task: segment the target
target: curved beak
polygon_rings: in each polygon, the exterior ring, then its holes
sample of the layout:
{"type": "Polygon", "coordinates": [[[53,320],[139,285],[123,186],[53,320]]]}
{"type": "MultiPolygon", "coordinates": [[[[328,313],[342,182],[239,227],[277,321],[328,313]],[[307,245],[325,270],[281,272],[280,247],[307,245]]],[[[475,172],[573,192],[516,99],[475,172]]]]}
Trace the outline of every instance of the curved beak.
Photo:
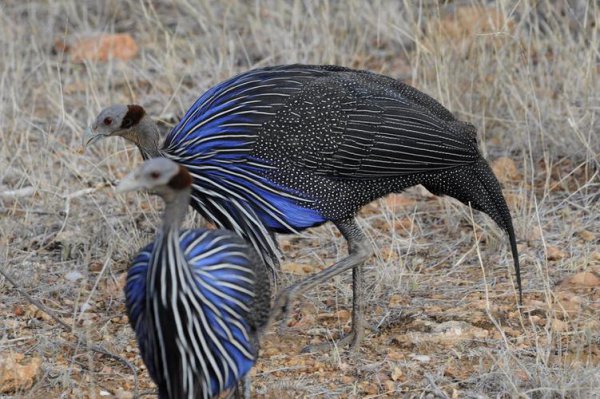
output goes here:
{"type": "Polygon", "coordinates": [[[120,182],[115,189],[115,192],[119,193],[123,193],[132,191],[136,191],[144,188],[142,183],[138,179],[136,175],[136,171],[133,171],[124,177],[120,182]]]}
{"type": "Polygon", "coordinates": [[[85,131],[83,136],[82,145],[84,149],[98,141],[108,136],[99,133],[95,133],[93,129],[89,126],[85,131]]]}

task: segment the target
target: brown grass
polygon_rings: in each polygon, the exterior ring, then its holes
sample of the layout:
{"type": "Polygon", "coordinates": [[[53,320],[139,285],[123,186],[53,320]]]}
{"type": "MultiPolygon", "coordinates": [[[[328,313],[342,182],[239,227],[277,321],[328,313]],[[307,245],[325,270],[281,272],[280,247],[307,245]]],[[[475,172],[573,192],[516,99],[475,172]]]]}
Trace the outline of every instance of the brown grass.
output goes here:
{"type": "MultiPolygon", "coordinates": [[[[112,103],[141,103],[167,127],[177,120],[200,93],[226,77],[253,67],[291,62],[340,64],[393,75],[432,95],[460,117],[477,125],[483,149],[491,160],[508,156],[519,172],[503,181],[519,237],[525,292],[525,312],[517,313],[510,255],[502,232],[488,219],[451,200],[431,198],[418,188],[409,190],[402,201],[381,200],[363,209],[360,221],[377,251],[367,267],[369,293],[366,305],[369,323],[383,327],[378,334],[370,334],[357,356],[336,350],[318,354],[298,355],[303,344],[330,340],[349,327],[350,278],[344,275],[305,296],[283,336],[273,330],[265,337],[262,357],[254,372],[255,397],[488,397],[581,398],[600,397],[600,288],[559,282],[580,271],[600,272],[600,209],[599,202],[600,104],[598,7],[595,1],[497,1],[484,10],[481,2],[350,1],[346,2],[256,1],[29,1],[7,0],[0,5],[0,266],[13,277],[22,290],[41,302],[92,344],[101,346],[138,366],[141,391],[154,390],[137,353],[134,337],[126,321],[121,286],[130,256],[151,238],[157,223],[157,202],[145,196],[115,196],[110,186],[140,161],[137,151],[119,140],[108,140],[86,154],[79,148],[83,130],[100,109],[112,103]],[[61,44],[98,32],[127,32],[133,36],[141,52],[131,61],[73,63],[61,44]]],[[[133,372],[120,362],[87,349],[0,277],[0,360],[19,354],[42,361],[32,386],[9,393],[7,397],[132,397],[133,372]]],[[[345,254],[344,242],[328,224],[295,237],[280,237],[289,270],[317,271],[345,254]]],[[[289,273],[287,283],[299,277],[289,273]]]]}

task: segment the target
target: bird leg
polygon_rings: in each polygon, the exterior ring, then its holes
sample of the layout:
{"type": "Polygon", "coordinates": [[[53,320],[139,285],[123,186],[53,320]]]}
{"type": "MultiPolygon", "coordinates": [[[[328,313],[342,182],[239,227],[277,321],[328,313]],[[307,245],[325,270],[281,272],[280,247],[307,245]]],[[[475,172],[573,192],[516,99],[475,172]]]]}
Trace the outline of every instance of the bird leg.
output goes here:
{"type": "Polygon", "coordinates": [[[235,387],[230,390],[224,397],[224,399],[250,399],[251,389],[251,382],[250,378],[247,374],[237,383],[235,387]]]}
{"type": "MultiPolygon", "coordinates": [[[[364,302],[362,297],[363,293],[363,274],[362,266],[371,254],[372,250],[366,238],[354,218],[346,220],[334,222],[348,243],[349,253],[347,257],[342,259],[328,268],[293,285],[282,292],[275,301],[272,316],[272,320],[282,317],[283,324],[287,320],[291,307],[292,302],[305,292],[347,270],[353,269],[353,295],[352,332],[338,341],[338,345],[350,344],[351,349],[357,349],[364,335],[364,325],[363,314],[364,302]]],[[[318,347],[308,347],[304,350],[312,351],[318,347]]]]}
{"type": "Polygon", "coordinates": [[[364,272],[363,265],[353,267],[353,297],[352,320],[352,327],[351,332],[338,340],[333,342],[325,342],[321,344],[311,345],[307,345],[302,349],[301,353],[312,353],[327,349],[333,346],[342,347],[348,345],[352,351],[358,349],[364,336],[364,331],[365,327],[372,329],[364,320],[364,301],[363,297],[364,289],[364,281],[363,276],[364,272]]]}

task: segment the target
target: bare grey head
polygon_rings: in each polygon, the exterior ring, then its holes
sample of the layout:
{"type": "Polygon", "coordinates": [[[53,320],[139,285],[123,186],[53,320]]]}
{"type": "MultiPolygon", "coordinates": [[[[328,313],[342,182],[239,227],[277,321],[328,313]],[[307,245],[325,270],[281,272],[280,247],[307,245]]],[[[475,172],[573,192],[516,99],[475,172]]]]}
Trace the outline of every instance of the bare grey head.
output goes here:
{"type": "Polygon", "coordinates": [[[179,192],[184,191],[190,187],[192,183],[192,178],[186,168],[166,158],[159,157],[147,160],[140,166],[126,176],[119,184],[116,189],[117,192],[122,193],[130,191],[143,191],[158,195],[162,197],[168,202],[174,198],[179,192]]]}
{"type": "Polygon", "coordinates": [[[94,122],[87,129],[84,135],[83,142],[84,148],[104,138],[117,136],[122,137],[136,144],[140,149],[145,158],[149,156],[157,156],[158,148],[159,134],[157,126],[147,114],[142,106],[133,104],[128,105],[113,105],[106,108],[101,111],[94,122]]]}
{"type": "Polygon", "coordinates": [[[130,191],[144,191],[161,197],[165,202],[166,206],[163,213],[163,230],[176,229],[181,225],[185,217],[190,199],[190,195],[192,182],[192,177],[186,168],[166,158],[160,157],[148,159],[140,166],[126,176],[119,184],[116,189],[117,192],[122,193],[130,191]]]}

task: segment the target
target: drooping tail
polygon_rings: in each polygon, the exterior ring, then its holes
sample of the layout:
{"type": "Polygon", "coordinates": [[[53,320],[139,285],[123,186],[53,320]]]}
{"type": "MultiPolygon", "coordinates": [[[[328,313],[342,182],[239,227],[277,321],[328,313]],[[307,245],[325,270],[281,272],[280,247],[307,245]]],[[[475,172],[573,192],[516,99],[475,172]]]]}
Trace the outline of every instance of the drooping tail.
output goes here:
{"type": "MultiPolygon", "coordinates": [[[[476,167],[476,171],[478,175],[479,180],[487,193],[494,208],[496,215],[494,216],[489,214],[495,221],[495,222],[505,230],[508,236],[512,254],[516,276],[518,291],[519,289],[519,302],[522,306],[522,286],[518,251],[511,214],[508,207],[502,192],[501,186],[489,165],[483,158],[476,167]]],[[[472,206],[477,209],[478,205],[476,201],[472,206]]],[[[484,207],[482,211],[487,213],[484,207]]]]}
{"type": "Polygon", "coordinates": [[[442,194],[451,196],[472,207],[487,214],[507,233],[513,258],[520,303],[522,306],[522,288],[518,250],[511,215],[498,181],[489,165],[482,157],[480,160],[472,164],[454,168],[431,177],[424,185],[431,192],[438,195],[442,194]]]}

